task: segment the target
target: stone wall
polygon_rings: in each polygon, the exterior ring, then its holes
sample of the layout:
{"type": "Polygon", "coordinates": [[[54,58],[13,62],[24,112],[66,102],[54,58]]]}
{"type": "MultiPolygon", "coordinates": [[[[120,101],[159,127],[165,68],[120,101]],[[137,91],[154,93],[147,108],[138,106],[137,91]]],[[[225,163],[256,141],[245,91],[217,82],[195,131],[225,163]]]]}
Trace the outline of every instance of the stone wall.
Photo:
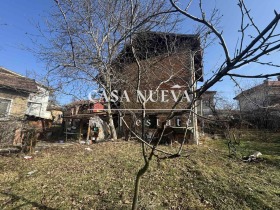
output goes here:
{"type": "Polygon", "coordinates": [[[27,109],[28,98],[29,94],[28,93],[24,93],[13,90],[5,89],[0,89],[0,98],[11,100],[11,105],[9,113],[9,116],[16,117],[22,117],[24,116],[27,109]]]}
{"type": "Polygon", "coordinates": [[[20,136],[20,132],[23,126],[22,122],[20,121],[0,121],[0,147],[4,147],[8,146],[21,144],[20,136]],[[19,137],[18,135],[19,133],[19,137]]]}

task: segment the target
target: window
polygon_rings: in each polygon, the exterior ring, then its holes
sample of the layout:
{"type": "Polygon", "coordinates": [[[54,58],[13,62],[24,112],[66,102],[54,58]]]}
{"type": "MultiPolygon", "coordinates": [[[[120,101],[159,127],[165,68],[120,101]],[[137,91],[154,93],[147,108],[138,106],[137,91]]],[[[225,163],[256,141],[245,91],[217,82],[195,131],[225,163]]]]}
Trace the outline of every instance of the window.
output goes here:
{"type": "Polygon", "coordinates": [[[11,100],[5,99],[0,98],[0,118],[3,117],[4,117],[8,116],[10,108],[11,102],[11,100]]]}
{"type": "Polygon", "coordinates": [[[42,105],[41,103],[28,102],[28,108],[26,112],[27,115],[32,115],[36,117],[40,117],[41,113],[41,109],[42,105]]]}
{"type": "Polygon", "coordinates": [[[158,128],[157,127],[157,116],[155,115],[150,115],[149,118],[150,124],[149,128],[154,129],[158,128]]]}

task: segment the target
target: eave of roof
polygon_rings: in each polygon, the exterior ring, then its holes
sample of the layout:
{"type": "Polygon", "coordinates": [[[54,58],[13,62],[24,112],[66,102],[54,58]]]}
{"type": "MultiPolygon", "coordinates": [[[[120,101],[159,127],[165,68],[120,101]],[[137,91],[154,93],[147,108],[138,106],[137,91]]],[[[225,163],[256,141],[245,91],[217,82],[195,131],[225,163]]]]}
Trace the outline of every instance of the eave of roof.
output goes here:
{"type": "Polygon", "coordinates": [[[271,81],[265,80],[262,84],[258,85],[243,91],[232,99],[237,100],[241,97],[241,96],[250,94],[251,93],[255,91],[260,88],[269,87],[279,87],[280,89],[280,81],[271,81]]]}
{"type": "Polygon", "coordinates": [[[22,76],[20,76],[17,74],[8,73],[4,73],[2,70],[0,73],[0,87],[8,89],[10,89],[18,91],[28,92],[32,93],[37,91],[37,85],[35,81],[35,80],[30,79],[22,76]]]}
{"type": "Polygon", "coordinates": [[[262,88],[265,84],[266,83],[261,83],[263,84],[258,85],[243,91],[233,98],[234,100],[238,100],[241,96],[247,95],[255,91],[260,88],[262,88]]]}
{"type": "Polygon", "coordinates": [[[44,89],[52,91],[50,88],[43,85],[37,82],[33,79],[28,78],[24,76],[12,71],[0,66],[0,87],[14,90],[19,91],[27,92],[30,93],[34,93],[38,91],[38,86],[44,88],[44,89]]]}

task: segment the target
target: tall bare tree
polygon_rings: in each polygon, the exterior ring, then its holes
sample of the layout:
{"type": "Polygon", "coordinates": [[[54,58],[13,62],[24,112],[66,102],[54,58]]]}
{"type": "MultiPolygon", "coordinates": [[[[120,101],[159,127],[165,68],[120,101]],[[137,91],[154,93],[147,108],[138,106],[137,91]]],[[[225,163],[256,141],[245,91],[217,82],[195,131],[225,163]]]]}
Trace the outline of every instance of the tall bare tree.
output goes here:
{"type": "MultiPolygon", "coordinates": [[[[196,81],[201,79],[201,52],[199,35],[187,35],[171,33],[147,32],[137,35],[129,44],[120,55],[119,60],[120,76],[126,82],[121,86],[128,90],[128,95],[132,99],[127,103],[122,103],[121,106],[126,109],[122,119],[123,123],[137,139],[141,141],[143,155],[144,165],[138,172],[136,177],[133,204],[133,209],[137,209],[137,206],[141,179],[148,169],[151,161],[155,155],[159,159],[179,157],[182,153],[182,147],[187,138],[187,133],[191,127],[195,124],[193,116],[191,125],[191,117],[194,113],[195,106],[194,101],[195,97],[192,97],[193,101],[180,101],[187,96],[186,91],[192,94],[194,93],[196,81]],[[172,126],[174,126],[174,118],[175,116],[181,119],[181,130],[185,132],[183,138],[179,140],[182,143],[175,154],[157,148],[164,140],[172,140],[174,133],[171,127],[170,121],[173,121],[172,126]],[[149,129],[146,124],[147,116],[152,115],[157,115],[156,120],[155,127],[149,129]],[[126,112],[132,109],[138,111],[138,118],[132,118],[130,112],[126,118],[126,112]],[[130,122],[136,119],[143,122],[138,124],[138,128],[134,129],[130,122]],[[173,97],[167,99],[168,96],[167,91],[173,91],[173,95],[176,99],[173,97]],[[197,60],[194,66],[195,57],[197,60]],[[159,151],[160,155],[155,154],[159,151]],[[148,132],[149,138],[146,138],[148,132]],[[198,55],[194,56],[195,52],[198,55]],[[177,89],[176,93],[174,89],[177,89]]],[[[132,124],[138,123],[134,121],[132,124]]]]}
{"type": "MultiPolygon", "coordinates": [[[[279,65],[271,62],[267,62],[260,60],[266,55],[273,52],[278,52],[280,48],[280,35],[277,28],[280,19],[280,15],[275,10],[275,17],[262,30],[257,26],[248,8],[243,0],[239,0],[237,1],[241,14],[241,20],[236,20],[240,22],[240,38],[233,53],[229,52],[228,44],[223,35],[223,32],[219,30],[216,24],[219,22],[220,17],[216,17],[218,13],[216,9],[208,16],[203,9],[203,1],[201,0],[195,1],[189,0],[187,4],[185,2],[170,0],[170,2],[175,9],[184,17],[200,25],[202,30],[207,32],[205,38],[214,38],[220,45],[225,58],[224,62],[216,69],[210,79],[206,80],[202,86],[193,92],[193,99],[189,107],[195,106],[196,102],[202,95],[206,91],[220,81],[223,77],[228,76],[232,78],[237,77],[260,78],[265,78],[273,76],[280,75],[279,72],[271,74],[265,73],[251,76],[238,74],[234,73],[235,70],[248,64],[253,63],[275,67],[279,67],[279,65]],[[189,6],[196,6],[200,12],[198,16],[190,13],[189,6]],[[251,38],[250,40],[244,38],[249,35],[251,38]],[[251,27],[254,32],[248,31],[251,27]],[[185,8],[179,7],[186,4],[185,8]]],[[[138,190],[140,179],[149,167],[150,162],[154,156],[158,156],[155,151],[157,151],[159,142],[161,141],[164,132],[164,128],[161,135],[154,146],[147,143],[139,137],[138,138],[142,141],[143,155],[145,163],[143,167],[139,171],[137,175],[135,192],[134,196],[133,209],[137,209],[138,194],[138,190]],[[145,149],[145,145],[150,148],[149,152],[145,149]]],[[[166,156],[162,158],[175,158],[181,156],[181,152],[182,144],[178,152],[171,154],[167,152],[158,150],[166,156]]],[[[190,110],[196,114],[194,109],[190,110]]],[[[139,70],[141,66],[138,63],[139,70]]],[[[168,117],[167,120],[171,118],[168,117]]]]}
{"type": "MultiPolygon", "coordinates": [[[[118,82],[115,76],[116,74],[113,63],[120,51],[129,40],[133,34],[144,31],[153,30],[158,30],[163,26],[168,26],[172,29],[173,24],[168,25],[176,20],[172,16],[175,10],[163,0],[148,0],[144,1],[136,0],[123,0],[117,1],[107,0],[103,1],[99,0],[80,0],[76,1],[70,0],[54,0],[55,6],[51,20],[47,22],[47,34],[42,31],[48,40],[48,46],[42,47],[40,53],[41,58],[49,64],[48,81],[55,82],[57,87],[69,92],[73,95],[79,90],[88,91],[88,87],[94,89],[98,86],[106,91],[108,98],[111,98],[112,85],[114,85],[118,82]],[[66,89],[62,87],[69,85],[66,89]],[[71,88],[75,85],[75,89],[71,88]]],[[[109,123],[113,139],[117,138],[112,116],[111,103],[108,101],[107,106],[109,117],[109,123]]]]}

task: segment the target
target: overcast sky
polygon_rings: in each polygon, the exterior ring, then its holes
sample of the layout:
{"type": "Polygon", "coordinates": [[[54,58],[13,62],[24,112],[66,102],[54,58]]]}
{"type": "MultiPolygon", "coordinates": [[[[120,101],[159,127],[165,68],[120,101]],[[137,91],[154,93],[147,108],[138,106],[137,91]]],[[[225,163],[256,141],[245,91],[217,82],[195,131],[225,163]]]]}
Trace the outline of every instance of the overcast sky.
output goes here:
{"type": "MultiPolygon", "coordinates": [[[[30,52],[24,49],[26,47],[33,49],[32,37],[34,40],[39,33],[35,26],[39,23],[44,25],[44,21],[47,17],[48,12],[50,12],[53,4],[53,0],[0,0],[1,4],[0,21],[0,66],[7,68],[23,75],[30,71],[42,72],[45,68],[46,64],[40,61],[30,52]]],[[[214,1],[223,17],[219,27],[223,29],[223,34],[228,44],[232,55],[234,50],[238,36],[237,32],[240,26],[240,13],[237,6],[237,1],[233,0],[206,0],[204,7],[206,11],[210,11],[214,1]]],[[[246,0],[247,4],[251,11],[254,19],[261,29],[274,17],[274,9],[280,13],[280,0],[246,0]]],[[[222,62],[224,58],[220,46],[216,45],[210,47],[205,51],[204,60],[204,66],[205,78],[207,79],[217,63],[222,62]]],[[[226,97],[233,98],[236,90],[233,83],[226,78],[212,89],[220,92],[226,97]]],[[[266,73],[276,72],[277,69],[258,66],[252,63],[238,71],[247,74],[251,74],[255,72],[260,73],[265,69],[266,73]]],[[[184,22],[181,27],[179,33],[191,33],[194,27],[194,23],[184,22]]],[[[266,58],[271,61],[280,60],[280,57],[275,55],[266,58]]],[[[198,13],[196,8],[190,8],[194,13],[198,13]]],[[[251,83],[248,80],[242,84],[251,83]]]]}

